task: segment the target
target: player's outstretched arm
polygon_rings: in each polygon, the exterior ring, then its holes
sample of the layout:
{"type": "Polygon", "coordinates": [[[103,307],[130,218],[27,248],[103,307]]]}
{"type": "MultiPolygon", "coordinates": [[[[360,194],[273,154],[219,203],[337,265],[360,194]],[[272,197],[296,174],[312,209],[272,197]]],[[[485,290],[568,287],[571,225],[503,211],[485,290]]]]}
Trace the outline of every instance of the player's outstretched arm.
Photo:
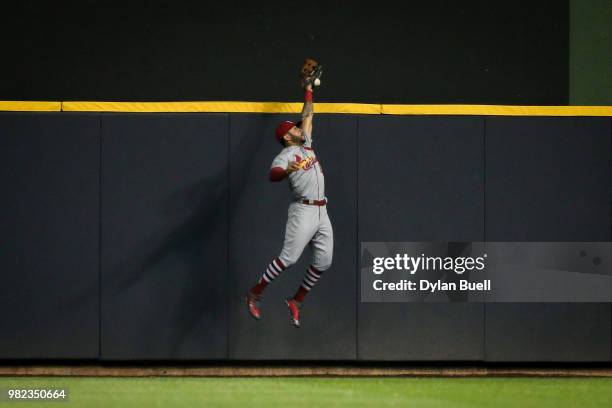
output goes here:
{"type": "Polygon", "coordinates": [[[309,135],[312,135],[312,125],[314,112],[313,105],[313,90],[312,85],[308,84],[305,88],[305,98],[303,107],[301,115],[302,124],[301,129],[309,135]]]}

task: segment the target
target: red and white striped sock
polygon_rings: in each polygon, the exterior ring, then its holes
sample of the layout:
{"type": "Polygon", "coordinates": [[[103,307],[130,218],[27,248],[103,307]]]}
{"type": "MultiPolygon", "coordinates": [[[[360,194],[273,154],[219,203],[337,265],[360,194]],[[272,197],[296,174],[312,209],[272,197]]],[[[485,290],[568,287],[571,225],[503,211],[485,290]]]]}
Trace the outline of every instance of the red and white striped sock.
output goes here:
{"type": "Polygon", "coordinates": [[[311,265],[307,270],[301,285],[293,299],[299,302],[302,302],[307,294],[316,284],[320,278],[322,272],[318,270],[311,265]]]}
{"type": "Polygon", "coordinates": [[[251,292],[256,295],[260,295],[268,284],[281,274],[286,268],[282,262],[279,258],[274,258],[267,267],[264,273],[256,286],[251,289],[251,292]]]}

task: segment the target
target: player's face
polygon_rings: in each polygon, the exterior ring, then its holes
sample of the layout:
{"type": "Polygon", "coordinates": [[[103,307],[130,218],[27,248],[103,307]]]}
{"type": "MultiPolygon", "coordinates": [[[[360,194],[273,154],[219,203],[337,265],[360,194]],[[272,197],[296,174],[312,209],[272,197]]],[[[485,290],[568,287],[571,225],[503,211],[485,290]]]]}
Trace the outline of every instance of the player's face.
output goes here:
{"type": "Polygon", "coordinates": [[[300,144],[304,143],[304,136],[302,130],[298,127],[294,126],[288,131],[288,135],[291,141],[296,144],[300,144]]]}

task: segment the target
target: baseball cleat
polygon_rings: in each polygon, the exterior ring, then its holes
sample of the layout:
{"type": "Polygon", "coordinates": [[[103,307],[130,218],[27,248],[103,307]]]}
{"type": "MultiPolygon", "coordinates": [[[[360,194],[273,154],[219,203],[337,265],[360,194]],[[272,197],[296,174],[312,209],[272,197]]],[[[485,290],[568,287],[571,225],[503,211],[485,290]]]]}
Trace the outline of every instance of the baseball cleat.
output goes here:
{"type": "Polygon", "coordinates": [[[289,310],[290,316],[292,323],[296,328],[300,328],[299,314],[300,304],[296,301],[293,299],[287,299],[285,302],[289,310]]]}
{"type": "Polygon", "coordinates": [[[254,294],[250,291],[248,291],[246,296],[246,300],[247,306],[249,313],[254,319],[259,320],[261,317],[261,313],[259,307],[259,296],[258,296],[254,294]]]}

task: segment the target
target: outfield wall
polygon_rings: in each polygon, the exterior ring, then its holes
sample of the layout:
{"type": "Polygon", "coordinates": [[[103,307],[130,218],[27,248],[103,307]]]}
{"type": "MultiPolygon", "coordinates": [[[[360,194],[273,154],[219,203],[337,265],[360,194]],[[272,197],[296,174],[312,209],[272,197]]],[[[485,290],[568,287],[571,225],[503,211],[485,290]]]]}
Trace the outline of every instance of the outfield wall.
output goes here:
{"type": "Polygon", "coordinates": [[[361,241],[611,241],[611,118],[603,117],[318,114],[314,128],[315,146],[326,175],[329,210],[335,230],[334,263],[306,301],[301,330],[292,328],[281,300],[294,292],[309,261],[307,256],[268,288],[263,306],[264,320],[255,323],[246,313],[242,296],[281,248],[289,196],[287,186],[269,182],[267,170],[279,147],[272,134],[275,126],[286,114],[234,113],[165,113],[1,112],[0,121],[1,180],[3,191],[0,243],[0,359],[203,360],[526,361],[611,361],[612,305],[608,304],[360,303],[358,295],[358,248],[361,241]]]}

